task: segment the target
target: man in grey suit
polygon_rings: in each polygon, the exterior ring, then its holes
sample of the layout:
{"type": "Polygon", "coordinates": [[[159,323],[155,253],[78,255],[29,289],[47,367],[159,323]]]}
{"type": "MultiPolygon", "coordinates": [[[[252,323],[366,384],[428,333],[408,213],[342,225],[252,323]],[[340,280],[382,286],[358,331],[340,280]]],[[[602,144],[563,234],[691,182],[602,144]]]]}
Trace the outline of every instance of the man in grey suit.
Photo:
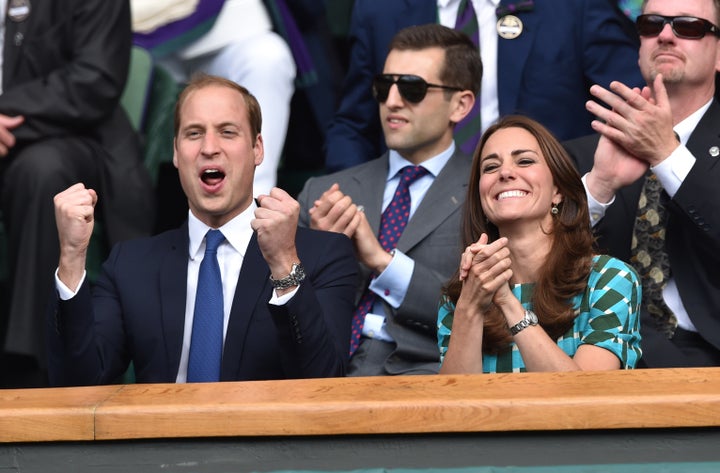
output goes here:
{"type": "Polygon", "coordinates": [[[472,41],[464,34],[436,24],[430,24],[402,29],[391,42],[383,73],[373,80],[373,93],[378,102],[383,131],[389,150],[379,158],[331,175],[310,179],[298,197],[301,207],[300,224],[319,229],[342,232],[352,239],[362,269],[357,292],[358,308],[356,312],[349,375],[362,376],[436,373],[439,369],[436,331],[437,309],[442,286],[457,268],[460,252],[460,213],[465,196],[471,158],[456,149],[453,137],[454,126],[469,113],[479,92],[483,66],[472,41]],[[396,207],[401,209],[393,218],[387,214],[396,207]],[[409,202],[399,202],[409,192],[409,202]],[[406,173],[413,168],[416,173],[411,177],[406,173]]]}

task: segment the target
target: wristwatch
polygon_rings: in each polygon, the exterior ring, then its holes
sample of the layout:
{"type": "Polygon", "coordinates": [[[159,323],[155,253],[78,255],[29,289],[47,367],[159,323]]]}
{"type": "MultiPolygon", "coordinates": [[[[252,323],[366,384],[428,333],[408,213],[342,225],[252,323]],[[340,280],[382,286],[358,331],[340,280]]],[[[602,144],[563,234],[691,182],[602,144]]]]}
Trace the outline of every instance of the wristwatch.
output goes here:
{"type": "Polygon", "coordinates": [[[538,319],[536,314],[532,311],[526,309],[524,315],[523,319],[515,325],[510,328],[510,333],[514,336],[529,326],[533,326],[538,324],[538,319]]]}
{"type": "Polygon", "coordinates": [[[283,278],[277,280],[270,276],[270,281],[274,289],[284,289],[295,286],[299,285],[305,278],[305,274],[304,269],[300,263],[293,263],[289,275],[283,278]]]}

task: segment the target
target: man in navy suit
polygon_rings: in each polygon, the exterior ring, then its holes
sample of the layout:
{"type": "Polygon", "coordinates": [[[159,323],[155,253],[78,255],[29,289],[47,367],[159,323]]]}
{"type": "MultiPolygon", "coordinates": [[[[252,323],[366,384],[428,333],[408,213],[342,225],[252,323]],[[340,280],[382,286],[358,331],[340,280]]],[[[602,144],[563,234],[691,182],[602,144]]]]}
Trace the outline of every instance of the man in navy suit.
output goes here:
{"type": "MultiPolygon", "coordinates": [[[[720,105],[714,97],[716,71],[720,69],[720,1],[716,0],[648,0],[636,22],[640,37],[639,64],[648,85],[641,91],[618,81],[605,88],[595,85],[591,90],[597,101],[588,102],[588,109],[599,118],[592,125],[600,134],[567,142],[565,147],[573,154],[584,177],[592,221],[598,234],[600,248],[635,265],[643,280],[643,297],[641,314],[642,364],[648,367],[720,366],[720,198],[720,105]],[[646,213],[637,209],[645,202],[665,200],[667,223],[649,231],[637,224],[646,213]],[[669,264],[669,277],[661,278],[653,248],[663,248],[669,264]],[[662,191],[657,199],[647,197],[647,184],[652,178],[660,184],[662,191]],[[643,239],[664,233],[664,237],[643,252],[643,239]]],[[[646,221],[661,222],[662,211],[646,221]]]]}
{"type": "MultiPolygon", "coordinates": [[[[606,86],[614,79],[632,85],[643,85],[637,64],[637,39],[630,22],[619,10],[615,2],[607,0],[538,0],[534,2],[503,0],[473,0],[480,31],[480,52],[484,68],[480,97],[482,130],[502,115],[513,113],[525,114],[544,124],[560,139],[568,139],[590,134],[592,117],[585,109],[589,86],[594,83],[606,86]],[[512,27],[507,28],[495,23],[502,18],[512,27]]],[[[350,30],[351,54],[340,105],[326,136],[326,167],[333,172],[376,158],[386,149],[371,89],[372,77],[382,70],[391,39],[396,32],[407,26],[438,22],[449,27],[454,27],[460,0],[356,0],[350,30]]]]}
{"type": "Polygon", "coordinates": [[[260,106],[245,88],[220,77],[203,75],[194,78],[181,95],[175,109],[174,162],[189,204],[188,221],[180,228],[149,238],[127,241],[114,247],[92,292],[85,278],[86,249],[92,232],[94,208],[99,196],[80,182],[55,196],[55,205],[61,257],[55,280],[59,296],[48,318],[51,385],[101,384],[115,382],[132,360],[137,382],[183,382],[195,380],[193,350],[202,346],[195,336],[204,313],[195,309],[195,299],[204,300],[200,293],[203,254],[210,230],[219,229],[225,239],[216,250],[222,286],[222,314],[215,318],[219,338],[215,380],[224,381],[343,376],[346,368],[357,269],[351,242],[343,235],[297,228],[299,204],[278,187],[254,201],[252,187],[254,170],[263,160],[260,106]]]}

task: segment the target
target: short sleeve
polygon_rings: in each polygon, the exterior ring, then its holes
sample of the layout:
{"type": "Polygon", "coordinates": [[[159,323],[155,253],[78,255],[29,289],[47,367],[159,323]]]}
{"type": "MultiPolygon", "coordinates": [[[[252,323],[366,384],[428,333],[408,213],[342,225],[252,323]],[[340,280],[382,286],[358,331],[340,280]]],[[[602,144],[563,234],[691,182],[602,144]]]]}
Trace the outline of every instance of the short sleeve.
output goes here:
{"type": "Polygon", "coordinates": [[[638,276],[633,268],[620,260],[607,256],[601,256],[597,261],[589,281],[589,316],[586,324],[579,328],[581,344],[592,344],[608,350],[615,354],[620,360],[623,368],[630,369],[635,367],[642,353],[640,345],[639,315],[641,296],[641,287],[638,276]]]}

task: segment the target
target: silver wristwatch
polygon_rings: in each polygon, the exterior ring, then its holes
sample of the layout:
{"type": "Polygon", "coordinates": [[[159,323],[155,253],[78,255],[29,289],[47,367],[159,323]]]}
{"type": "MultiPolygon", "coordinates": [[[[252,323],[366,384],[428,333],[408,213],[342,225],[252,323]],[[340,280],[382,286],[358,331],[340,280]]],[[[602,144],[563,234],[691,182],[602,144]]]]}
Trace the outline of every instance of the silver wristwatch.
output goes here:
{"type": "Polygon", "coordinates": [[[515,325],[510,328],[510,333],[514,336],[529,326],[533,326],[538,324],[538,319],[536,314],[532,311],[526,309],[523,319],[515,325]]]}
{"type": "Polygon", "coordinates": [[[284,289],[295,286],[299,285],[305,278],[305,274],[304,269],[300,263],[293,263],[292,268],[289,275],[283,278],[279,279],[273,279],[272,274],[270,277],[270,281],[274,289],[284,289]]]}

